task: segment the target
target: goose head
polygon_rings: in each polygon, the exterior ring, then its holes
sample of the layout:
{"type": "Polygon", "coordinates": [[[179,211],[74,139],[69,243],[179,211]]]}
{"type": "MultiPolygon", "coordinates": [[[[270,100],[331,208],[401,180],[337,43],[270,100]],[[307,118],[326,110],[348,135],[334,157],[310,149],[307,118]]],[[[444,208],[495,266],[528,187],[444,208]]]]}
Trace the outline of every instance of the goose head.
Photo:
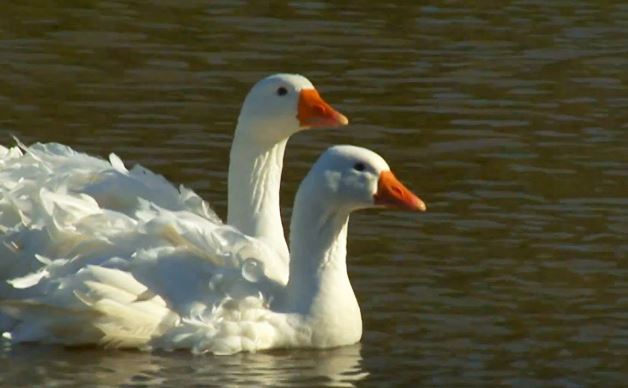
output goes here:
{"type": "Polygon", "coordinates": [[[426,204],[401,183],[391,171],[386,161],[380,156],[374,152],[364,148],[348,145],[332,146],[319,158],[302,184],[304,190],[309,193],[309,197],[326,202],[333,209],[343,209],[349,212],[360,209],[375,207],[384,207],[415,211],[426,211],[426,204]]]}
{"type": "Polygon", "coordinates": [[[309,80],[301,75],[293,74],[276,74],[267,77],[256,83],[249,92],[242,106],[238,122],[237,132],[249,138],[257,141],[262,140],[277,142],[287,138],[298,131],[310,128],[329,127],[336,127],[348,124],[348,119],[325,102],[309,80]]]}

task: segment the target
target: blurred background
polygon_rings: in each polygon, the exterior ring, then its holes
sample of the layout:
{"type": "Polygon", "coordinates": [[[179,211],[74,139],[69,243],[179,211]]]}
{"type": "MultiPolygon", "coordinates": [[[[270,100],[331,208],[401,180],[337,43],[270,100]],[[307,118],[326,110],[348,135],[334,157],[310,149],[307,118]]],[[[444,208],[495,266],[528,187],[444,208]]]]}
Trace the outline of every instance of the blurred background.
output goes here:
{"type": "Polygon", "coordinates": [[[327,351],[293,350],[221,357],[159,352],[149,353],[0,344],[0,385],[28,384],[173,385],[418,385],[601,386],[619,385],[628,379],[628,34],[628,5],[621,2],[547,1],[395,1],[166,1],[35,0],[3,3],[0,18],[0,145],[13,145],[12,135],[26,143],[55,141],[104,158],[113,151],[130,166],[138,163],[196,191],[224,217],[226,210],[226,182],[229,146],[241,102],[254,81],[274,72],[296,72],[310,78],[326,100],[350,118],[350,128],[309,131],[294,136],[288,145],[281,198],[286,221],[297,185],[317,156],[331,144],[349,143],[373,149],[386,158],[398,177],[427,201],[428,213],[413,214],[379,211],[354,214],[349,233],[349,271],[362,311],[365,332],[361,344],[327,351]]]}

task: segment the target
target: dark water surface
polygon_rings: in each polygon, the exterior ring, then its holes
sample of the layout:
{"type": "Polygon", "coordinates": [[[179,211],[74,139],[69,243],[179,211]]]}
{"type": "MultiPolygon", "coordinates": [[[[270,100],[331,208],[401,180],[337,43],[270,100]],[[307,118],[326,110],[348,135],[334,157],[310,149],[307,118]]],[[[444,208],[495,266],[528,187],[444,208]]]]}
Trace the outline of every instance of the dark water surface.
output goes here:
{"type": "Polygon", "coordinates": [[[420,215],[381,211],[357,213],[352,219],[349,246],[349,270],[363,313],[365,332],[361,345],[326,351],[286,351],[218,357],[171,353],[148,353],[28,346],[0,347],[0,385],[27,384],[70,385],[80,383],[143,385],[344,385],[379,384],[557,386],[619,385],[628,378],[628,5],[619,2],[549,1],[470,2],[373,2],[203,1],[48,1],[4,2],[0,14],[0,142],[9,145],[13,134],[25,142],[58,141],[103,157],[113,150],[130,165],[136,161],[198,191],[223,216],[226,211],[226,179],[228,152],[238,110],[247,89],[260,77],[277,71],[299,72],[310,78],[326,98],[349,117],[353,125],[347,129],[306,132],[294,137],[289,147],[282,190],[286,217],[298,182],[318,154],[330,144],[350,143],[375,149],[387,159],[397,175],[425,199],[430,212],[420,215]]]}

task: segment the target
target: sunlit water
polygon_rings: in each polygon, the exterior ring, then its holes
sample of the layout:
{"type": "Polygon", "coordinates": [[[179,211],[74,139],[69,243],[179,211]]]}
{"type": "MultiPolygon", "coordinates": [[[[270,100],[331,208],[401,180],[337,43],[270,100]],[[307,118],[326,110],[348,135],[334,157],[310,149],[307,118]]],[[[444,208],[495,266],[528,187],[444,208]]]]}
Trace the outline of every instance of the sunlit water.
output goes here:
{"type": "Polygon", "coordinates": [[[420,383],[430,385],[490,384],[579,386],[620,384],[628,379],[628,81],[628,5],[574,1],[518,1],[481,5],[471,2],[389,5],[379,2],[250,2],[163,1],[153,0],[130,6],[124,1],[66,2],[64,7],[43,1],[4,4],[0,17],[0,132],[3,144],[12,144],[11,134],[25,142],[58,141],[103,157],[113,150],[130,165],[137,162],[201,193],[223,217],[226,209],[226,177],[229,146],[239,106],[250,85],[263,76],[278,71],[300,72],[313,80],[326,99],[349,117],[353,126],[340,130],[311,131],[295,136],[288,148],[282,191],[286,217],[299,180],[320,152],[331,144],[350,143],[374,149],[385,157],[398,176],[426,200],[430,212],[420,215],[381,211],[358,213],[352,218],[349,246],[349,271],[361,306],[366,331],[360,345],[326,351],[282,351],[224,357],[29,346],[0,347],[0,384],[203,384],[328,385],[420,383]]]}

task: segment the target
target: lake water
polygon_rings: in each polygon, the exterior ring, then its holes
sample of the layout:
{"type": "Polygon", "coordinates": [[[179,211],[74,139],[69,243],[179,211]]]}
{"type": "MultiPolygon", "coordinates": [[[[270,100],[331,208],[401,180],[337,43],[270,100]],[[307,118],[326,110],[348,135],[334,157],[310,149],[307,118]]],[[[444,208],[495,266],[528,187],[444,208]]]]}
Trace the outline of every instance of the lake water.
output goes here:
{"type": "Polygon", "coordinates": [[[427,214],[376,211],[354,214],[349,237],[349,271],[362,311],[365,331],[361,344],[327,351],[291,350],[222,357],[160,352],[152,353],[0,344],[0,386],[32,384],[169,385],[420,385],[607,386],[623,384],[628,378],[628,7],[620,2],[546,1],[472,2],[399,2],[247,1],[72,1],[7,2],[0,14],[0,143],[12,144],[11,134],[25,142],[56,141],[103,157],[113,150],[130,165],[137,162],[197,191],[224,217],[226,210],[226,172],[231,137],[241,101],[253,82],[272,72],[298,72],[310,78],[328,101],[350,118],[352,126],[338,130],[307,131],[294,137],[288,148],[282,191],[286,220],[297,184],[320,152],[332,144],[349,143],[371,148],[386,157],[398,177],[428,202],[427,214]]]}

